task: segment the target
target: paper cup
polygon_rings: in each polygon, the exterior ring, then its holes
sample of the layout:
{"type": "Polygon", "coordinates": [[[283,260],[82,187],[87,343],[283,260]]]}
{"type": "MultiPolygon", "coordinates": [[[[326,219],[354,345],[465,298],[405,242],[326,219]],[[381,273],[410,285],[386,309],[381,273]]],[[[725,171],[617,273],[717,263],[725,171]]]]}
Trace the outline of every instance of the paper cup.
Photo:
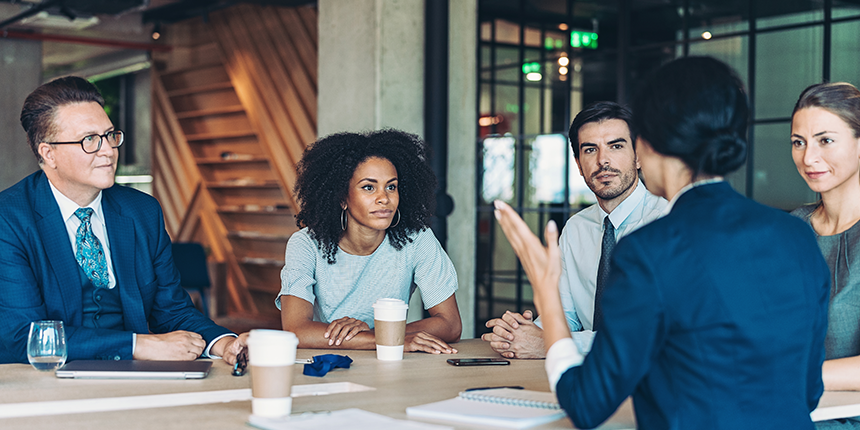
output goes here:
{"type": "Polygon", "coordinates": [[[372,305],[374,309],[374,330],[376,338],[376,343],[377,357],[379,360],[390,361],[402,360],[404,346],[406,318],[408,305],[400,299],[383,298],[378,300],[372,305]]]}
{"type": "Polygon", "coordinates": [[[278,418],[290,415],[292,403],[291,392],[293,375],[298,339],[293,333],[279,330],[251,330],[247,341],[249,350],[249,369],[252,381],[252,413],[259,416],[273,418],[278,418]]]}

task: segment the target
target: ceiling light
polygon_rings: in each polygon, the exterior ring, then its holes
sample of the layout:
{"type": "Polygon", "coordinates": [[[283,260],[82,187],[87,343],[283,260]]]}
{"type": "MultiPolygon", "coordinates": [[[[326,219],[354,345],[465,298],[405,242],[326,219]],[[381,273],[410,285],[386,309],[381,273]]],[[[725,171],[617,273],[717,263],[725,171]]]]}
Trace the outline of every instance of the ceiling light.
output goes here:
{"type": "Polygon", "coordinates": [[[70,30],[81,30],[99,23],[99,19],[95,16],[83,17],[76,17],[72,18],[65,16],[51,14],[46,11],[42,11],[34,15],[21,20],[19,24],[43,28],[70,30]]]}

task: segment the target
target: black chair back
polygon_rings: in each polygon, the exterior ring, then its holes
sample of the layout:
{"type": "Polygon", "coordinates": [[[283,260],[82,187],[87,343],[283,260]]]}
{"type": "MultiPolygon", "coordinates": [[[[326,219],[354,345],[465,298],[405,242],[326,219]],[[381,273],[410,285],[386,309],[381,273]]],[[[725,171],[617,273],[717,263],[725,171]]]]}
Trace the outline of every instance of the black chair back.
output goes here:
{"type": "Polygon", "coordinates": [[[208,298],[206,292],[211,285],[208,270],[206,255],[203,247],[200,243],[192,242],[172,243],[172,251],[175,265],[180,274],[181,286],[188,290],[196,291],[201,295],[202,311],[208,318],[208,298]]]}

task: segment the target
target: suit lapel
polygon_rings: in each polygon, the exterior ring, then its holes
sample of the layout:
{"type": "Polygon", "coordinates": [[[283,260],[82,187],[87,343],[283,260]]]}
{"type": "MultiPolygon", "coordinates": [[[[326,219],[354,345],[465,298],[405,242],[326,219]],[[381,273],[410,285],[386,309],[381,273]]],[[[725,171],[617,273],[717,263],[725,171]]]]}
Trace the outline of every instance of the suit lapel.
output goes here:
{"type": "Polygon", "coordinates": [[[113,266],[122,303],[125,328],[140,333],[148,333],[147,323],[142,306],[142,300],[139,288],[137,284],[134,262],[136,245],[136,238],[134,221],[130,218],[122,215],[120,204],[114,199],[113,187],[103,191],[102,204],[113,266]]]}
{"type": "Polygon", "coordinates": [[[33,206],[37,217],[35,221],[45,252],[46,258],[53,272],[57,282],[43,282],[43,297],[46,305],[60,299],[64,310],[64,318],[70,325],[80,325],[82,321],[82,286],[80,280],[79,267],[75,259],[73,250],[65,224],[56,201],[51,190],[47,177],[42,174],[36,180],[33,206]]]}

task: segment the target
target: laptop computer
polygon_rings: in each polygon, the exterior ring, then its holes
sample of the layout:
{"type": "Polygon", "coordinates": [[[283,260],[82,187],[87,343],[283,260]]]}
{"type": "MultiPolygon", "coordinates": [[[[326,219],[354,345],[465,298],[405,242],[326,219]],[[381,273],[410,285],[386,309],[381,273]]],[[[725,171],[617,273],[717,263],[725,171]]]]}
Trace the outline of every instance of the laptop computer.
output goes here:
{"type": "Polygon", "coordinates": [[[77,360],[68,363],[64,366],[56,370],[56,377],[61,378],[88,379],[201,379],[207,376],[212,365],[212,361],[153,361],[131,360],[77,360]]]}

